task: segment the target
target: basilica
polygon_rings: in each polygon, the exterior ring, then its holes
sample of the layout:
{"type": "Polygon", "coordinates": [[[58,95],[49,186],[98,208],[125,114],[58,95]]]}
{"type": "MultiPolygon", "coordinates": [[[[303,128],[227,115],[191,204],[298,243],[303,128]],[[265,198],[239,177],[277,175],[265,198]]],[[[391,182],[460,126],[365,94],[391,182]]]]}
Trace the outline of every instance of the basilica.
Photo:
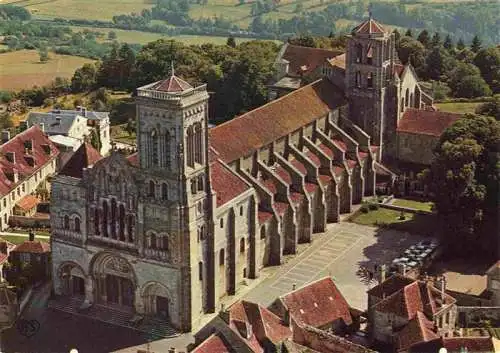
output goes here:
{"type": "Polygon", "coordinates": [[[246,280],[257,278],[262,267],[281,264],[284,255],[296,253],[298,244],[309,242],[330,223],[339,221],[339,215],[351,212],[353,205],[376,193],[377,184],[390,182],[395,175],[382,164],[387,159],[397,159],[400,152],[398,137],[400,133],[419,135],[436,128],[435,119],[440,119],[433,110],[432,99],[423,92],[411,67],[400,65],[394,46],[394,36],[371,18],[352,30],[342,65],[336,60],[327,60],[336,70],[322,69],[323,75],[310,84],[299,87],[254,110],[213,128],[208,128],[208,94],[205,85],[194,87],[172,73],[170,77],[136,89],[137,153],[127,157],[116,151],[103,158],[87,144],[82,145],[53,181],[51,206],[53,290],[56,295],[81,298],[82,308],[98,305],[120,308],[139,316],[161,316],[179,331],[188,331],[199,325],[202,314],[217,311],[222,297],[234,295],[246,280]],[[422,119],[401,124],[409,110],[408,119],[422,119]],[[434,114],[432,122],[425,117],[434,114]],[[400,126],[412,127],[403,131],[400,126]]]}

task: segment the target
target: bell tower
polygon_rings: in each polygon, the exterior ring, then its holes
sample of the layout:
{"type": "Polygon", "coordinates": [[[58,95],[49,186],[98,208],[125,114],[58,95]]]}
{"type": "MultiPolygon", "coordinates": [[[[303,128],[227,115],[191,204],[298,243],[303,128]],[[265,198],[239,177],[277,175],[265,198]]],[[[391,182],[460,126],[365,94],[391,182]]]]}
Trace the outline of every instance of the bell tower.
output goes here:
{"type": "Polygon", "coordinates": [[[379,146],[378,159],[382,157],[384,143],[387,138],[387,128],[391,123],[388,118],[391,114],[392,107],[390,89],[396,55],[394,43],[394,35],[388,32],[370,16],[370,18],[354,28],[348,39],[346,55],[346,71],[345,82],[346,92],[349,102],[349,115],[351,120],[371,136],[371,143],[379,146]]]}
{"type": "Polygon", "coordinates": [[[136,105],[137,127],[137,142],[140,168],[144,186],[143,210],[142,224],[138,224],[138,230],[147,237],[148,232],[158,232],[158,228],[169,236],[168,251],[173,255],[167,266],[175,268],[175,278],[161,279],[176,284],[172,307],[176,310],[177,321],[176,326],[185,331],[189,331],[204,311],[207,301],[207,291],[206,258],[200,242],[208,231],[210,216],[210,185],[208,155],[208,94],[205,85],[194,87],[175,75],[173,67],[171,74],[167,79],[152,83],[137,89],[136,105]]]}

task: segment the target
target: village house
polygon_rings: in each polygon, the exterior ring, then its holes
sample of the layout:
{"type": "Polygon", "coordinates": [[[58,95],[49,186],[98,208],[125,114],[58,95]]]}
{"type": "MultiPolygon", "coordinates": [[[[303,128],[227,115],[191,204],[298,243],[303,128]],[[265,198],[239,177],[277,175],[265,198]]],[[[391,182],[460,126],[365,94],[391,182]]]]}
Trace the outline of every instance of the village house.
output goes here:
{"type": "Polygon", "coordinates": [[[99,151],[102,156],[108,154],[111,148],[110,123],[108,112],[102,112],[90,111],[83,107],[79,106],[74,110],[67,110],[55,109],[49,112],[30,112],[26,121],[25,126],[29,127],[36,125],[48,135],[52,142],[59,146],[62,151],[75,151],[90,135],[94,131],[99,141],[101,147],[99,151]]]}
{"type": "Polygon", "coordinates": [[[0,219],[0,229],[4,230],[9,227],[9,217],[16,214],[31,216],[35,212],[38,201],[35,197],[38,189],[50,190],[47,178],[53,176],[56,171],[56,162],[59,152],[55,145],[51,142],[41,129],[35,126],[28,129],[10,139],[10,134],[6,131],[2,132],[4,142],[0,147],[0,219]]]}
{"type": "Polygon", "coordinates": [[[10,250],[9,259],[10,267],[8,273],[8,278],[9,282],[15,278],[23,274],[26,265],[29,265],[31,274],[33,276],[32,280],[36,282],[50,278],[51,274],[51,270],[50,266],[51,260],[51,255],[50,244],[46,242],[34,239],[34,233],[30,233],[29,239],[18,245],[11,251],[10,250]]]}

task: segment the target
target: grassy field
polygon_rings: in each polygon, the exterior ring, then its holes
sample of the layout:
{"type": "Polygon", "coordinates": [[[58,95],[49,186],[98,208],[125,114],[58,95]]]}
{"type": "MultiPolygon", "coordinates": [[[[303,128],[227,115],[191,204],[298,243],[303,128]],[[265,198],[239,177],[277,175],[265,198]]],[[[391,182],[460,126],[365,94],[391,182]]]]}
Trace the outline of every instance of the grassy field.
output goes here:
{"type": "MultiPolygon", "coordinates": [[[[3,239],[17,245],[18,244],[20,244],[29,239],[27,238],[29,237],[17,236],[3,235],[5,236],[1,236],[1,239],[3,239]]],[[[45,238],[36,238],[35,236],[35,240],[37,239],[43,242],[48,243],[49,241],[49,239],[45,238]]]]}
{"type": "Polygon", "coordinates": [[[432,211],[433,202],[422,202],[413,200],[403,199],[395,199],[392,203],[392,205],[410,208],[426,211],[432,211]]]}
{"type": "MultiPolygon", "coordinates": [[[[180,36],[169,37],[158,33],[154,33],[131,30],[126,30],[106,28],[102,28],[78,26],[70,26],[73,32],[80,32],[85,30],[89,30],[95,32],[99,32],[105,34],[97,41],[107,41],[108,32],[114,31],[116,33],[118,42],[141,44],[145,44],[162,38],[167,39],[173,39],[187,45],[208,43],[219,44],[225,44],[228,37],[210,36],[178,35],[180,36]]],[[[253,40],[248,38],[236,38],[236,42],[239,43],[251,40],[253,40]]]]}
{"type": "Polygon", "coordinates": [[[449,102],[445,103],[437,103],[435,104],[439,110],[455,113],[474,113],[476,108],[481,104],[483,103],[481,102],[449,102]]]}
{"type": "Polygon", "coordinates": [[[0,67],[3,68],[0,72],[0,90],[17,90],[25,88],[30,88],[35,85],[44,85],[49,83],[58,76],[68,78],[72,76],[76,68],[80,67],[85,63],[93,62],[91,59],[73,56],[60,55],[49,52],[49,61],[45,63],[40,63],[39,58],[39,53],[35,50],[22,50],[0,54],[0,67]]]}
{"type": "Polygon", "coordinates": [[[414,215],[409,213],[405,213],[405,220],[401,220],[399,219],[401,212],[394,210],[382,208],[377,209],[379,210],[372,210],[367,213],[360,212],[354,215],[351,220],[355,223],[363,225],[376,226],[382,224],[386,224],[401,223],[405,222],[410,221],[414,218],[414,215]]]}

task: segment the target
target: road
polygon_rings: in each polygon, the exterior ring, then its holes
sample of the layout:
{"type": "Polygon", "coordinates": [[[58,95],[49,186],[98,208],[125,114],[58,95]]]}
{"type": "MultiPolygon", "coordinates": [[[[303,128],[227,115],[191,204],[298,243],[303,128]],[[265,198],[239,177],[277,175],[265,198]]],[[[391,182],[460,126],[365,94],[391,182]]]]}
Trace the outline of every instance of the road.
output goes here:
{"type": "Polygon", "coordinates": [[[268,277],[249,291],[249,293],[243,295],[244,299],[257,302],[267,307],[279,296],[292,291],[294,286],[298,288],[310,282],[326,276],[331,276],[346,299],[351,306],[361,310],[367,310],[367,298],[366,291],[377,284],[375,280],[371,280],[360,274],[360,265],[371,269],[376,264],[388,263],[407,247],[421,240],[421,237],[397,231],[358,225],[353,223],[344,222],[330,225],[325,233],[313,236],[313,243],[299,254],[280,267],[267,268],[262,271],[263,275],[268,277]]]}

